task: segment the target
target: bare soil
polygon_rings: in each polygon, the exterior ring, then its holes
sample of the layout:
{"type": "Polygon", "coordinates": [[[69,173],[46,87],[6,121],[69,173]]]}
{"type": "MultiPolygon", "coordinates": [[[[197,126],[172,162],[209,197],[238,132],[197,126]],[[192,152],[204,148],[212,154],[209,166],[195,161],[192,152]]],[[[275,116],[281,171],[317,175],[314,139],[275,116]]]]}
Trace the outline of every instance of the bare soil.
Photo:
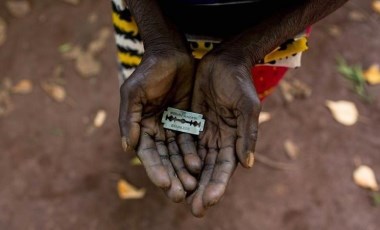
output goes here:
{"type": "Polygon", "coordinates": [[[380,15],[372,12],[370,0],[352,0],[344,7],[314,26],[310,43],[311,49],[304,56],[302,68],[292,71],[290,75],[310,85],[313,91],[311,97],[286,104],[279,90],[265,101],[264,110],[272,113],[273,119],[261,125],[258,152],[274,160],[292,164],[293,170],[276,170],[258,162],[252,170],[239,169],[235,174],[223,200],[202,219],[193,218],[186,204],[172,204],[160,190],[154,187],[148,179],[142,167],[129,165],[131,157],[121,151],[117,120],[119,96],[114,38],[109,39],[105,48],[97,57],[102,62],[102,70],[95,78],[85,79],[79,76],[72,61],[64,60],[57,47],[65,43],[84,45],[93,40],[96,33],[103,27],[111,27],[110,2],[84,0],[76,7],[62,1],[32,0],[32,10],[25,18],[15,18],[5,9],[5,1],[0,1],[0,15],[8,24],[8,35],[5,44],[0,49],[0,80],[10,78],[14,82],[26,78],[31,80],[35,86],[32,93],[27,95],[12,95],[13,110],[6,116],[0,118],[0,230],[51,229],[151,229],[199,229],[316,230],[380,230],[380,207],[374,206],[369,192],[358,187],[352,182],[352,173],[358,161],[371,166],[380,179],[380,87],[370,87],[370,91],[378,99],[372,104],[363,103],[350,89],[350,84],[336,72],[336,57],[341,56],[351,63],[358,63],[366,67],[374,63],[380,63],[380,15]],[[343,100],[355,101],[361,116],[359,123],[351,127],[346,127],[334,121],[324,104],[326,100],[343,100]],[[40,87],[40,82],[51,79],[56,66],[62,66],[65,85],[69,99],[64,103],[53,102],[40,87]],[[116,181],[122,177],[139,187],[147,188],[147,196],[143,200],[121,201],[116,194],[116,181]],[[98,109],[105,109],[108,115],[105,125],[89,134],[86,130],[98,109]],[[289,160],[284,151],[283,144],[286,139],[290,139],[299,146],[301,153],[297,160],[289,160]],[[353,11],[360,12],[366,16],[363,21],[351,20],[349,14],[353,11]]]}

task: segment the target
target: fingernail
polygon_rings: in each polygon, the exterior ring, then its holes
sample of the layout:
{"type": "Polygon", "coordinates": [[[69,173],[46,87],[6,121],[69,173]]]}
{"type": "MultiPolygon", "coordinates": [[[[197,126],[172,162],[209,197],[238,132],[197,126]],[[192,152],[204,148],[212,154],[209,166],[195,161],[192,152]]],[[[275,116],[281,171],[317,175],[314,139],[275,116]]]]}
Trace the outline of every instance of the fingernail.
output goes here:
{"type": "Polygon", "coordinates": [[[122,137],[121,139],[123,151],[126,152],[128,151],[128,147],[129,147],[127,140],[127,138],[126,137],[122,137]]]}
{"type": "Polygon", "coordinates": [[[254,154],[253,152],[249,152],[248,155],[246,162],[247,166],[250,168],[253,166],[254,162],[254,154]]]}

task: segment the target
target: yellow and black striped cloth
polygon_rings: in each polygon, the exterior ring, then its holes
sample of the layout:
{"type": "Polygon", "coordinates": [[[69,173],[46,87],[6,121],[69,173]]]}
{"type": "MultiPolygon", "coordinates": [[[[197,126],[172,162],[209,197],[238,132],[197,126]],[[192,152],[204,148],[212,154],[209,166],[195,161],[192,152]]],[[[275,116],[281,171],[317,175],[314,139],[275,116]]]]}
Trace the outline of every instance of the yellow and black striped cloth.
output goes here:
{"type": "MultiPolygon", "coordinates": [[[[112,15],[113,24],[115,29],[115,35],[118,52],[118,58],[120,65],[120,81],[122,82],[129,77],[140,63],[144,52],[144,48],[143,43],[139,34],[137,25],[128,9],[124,0],[112,0],[112,6],[113,10],[112,15]]],[[[300,66],[302,53],[308,49],[307,40],[308,42],[308,32],[305,32],[293,39],[291,39],[276,49],[265,57],[261,64],[262,65],[278,66],[292,68],[296,68],[300,66]]],[[[194,57],[200,59],[208,52],[214,48],[220,41],[200,39],[188,38],[190,48],[194,57]]]]}

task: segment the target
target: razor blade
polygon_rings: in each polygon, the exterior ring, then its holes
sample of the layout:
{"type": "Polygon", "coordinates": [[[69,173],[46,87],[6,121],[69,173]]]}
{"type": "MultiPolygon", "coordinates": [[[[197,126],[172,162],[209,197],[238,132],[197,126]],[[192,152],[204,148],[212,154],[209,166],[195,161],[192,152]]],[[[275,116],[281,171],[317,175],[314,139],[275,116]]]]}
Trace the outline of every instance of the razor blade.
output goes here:
{"type": "Polygon", "coordinates": [[[164,128],[172,130],[191,134],[195,135],[199,135],[201,131],[203,131],[205,121],[202,114],[199,114],[168,107],[167,111],[164,111],[162,119],[162,123],[164,124],[164,128]]]}

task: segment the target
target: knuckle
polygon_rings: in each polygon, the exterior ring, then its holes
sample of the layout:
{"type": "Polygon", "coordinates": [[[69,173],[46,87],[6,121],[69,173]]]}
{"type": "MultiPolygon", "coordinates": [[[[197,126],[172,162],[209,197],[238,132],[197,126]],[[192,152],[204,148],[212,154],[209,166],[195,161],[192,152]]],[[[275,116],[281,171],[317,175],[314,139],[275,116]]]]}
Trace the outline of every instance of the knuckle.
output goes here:
{"type": "Polygon", "coordinates": [[[129,97],[136,94],[137,91],[141,89],[141,80],[138,80],[139,77],[136,77],[137,74],[135,74],[126,80],[124,82],[121,86],[120,89],[120,93],[122,96],[123,97],[127,96],[129,97]]]}

